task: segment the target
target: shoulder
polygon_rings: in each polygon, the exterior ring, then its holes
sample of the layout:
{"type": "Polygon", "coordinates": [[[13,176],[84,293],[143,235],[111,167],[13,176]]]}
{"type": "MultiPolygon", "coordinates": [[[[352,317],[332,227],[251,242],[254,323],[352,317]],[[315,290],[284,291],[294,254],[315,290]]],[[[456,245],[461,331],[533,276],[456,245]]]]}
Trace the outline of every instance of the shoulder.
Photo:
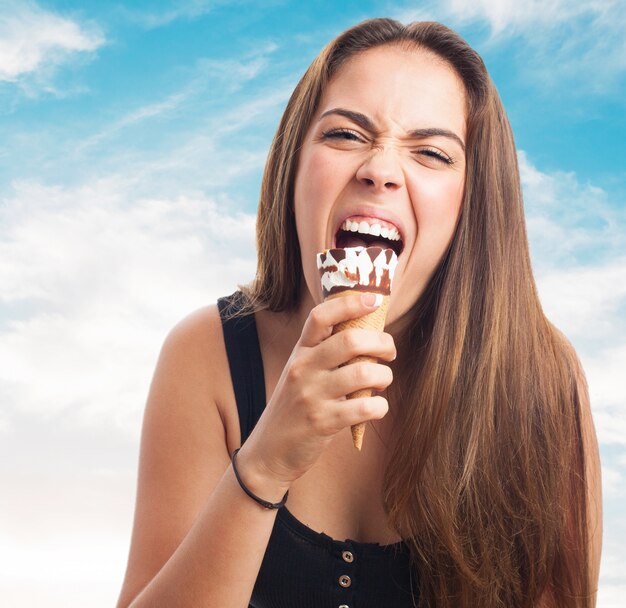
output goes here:
{"type": "Polygon", "coordinates": [[[169,332],[162,347],[154,380],[160,380],[168,385],[177,384],[179,390],[209,388],[215,374],[215,364],[219,362],[221,353],[224,349],[223,338],[218,308],[214,305],[194,311],[175,325],[169,332]]]}
{"type": "Polygon", "coordinates": [[[224,434],[228,444],[237,442],[239,437],[229,437],[238,430],[238,423],[228,361],[225,348],[221,319],[217,305],[210,305],[194,311],[176,324],[169,332],[163,344],[153,379],[146,411],[146,420],[153,410],[165,424],[189,425],[189,432],[195,427],[204,429],[205,433],[218,424],[220,434],[224,434]]]}
{"type": "Polygon", "coordinates": [[[210,305],[197,310],[191,313],[178,322],[169,332],[166,337],[160,355],[160,360],[165,358],[170,365],[176,364],[180,371],[202,373],[210,370],[206,364],[212,362],[216,354],[216,350],[224,346],[220,317],[217,305],[210,305]]]}

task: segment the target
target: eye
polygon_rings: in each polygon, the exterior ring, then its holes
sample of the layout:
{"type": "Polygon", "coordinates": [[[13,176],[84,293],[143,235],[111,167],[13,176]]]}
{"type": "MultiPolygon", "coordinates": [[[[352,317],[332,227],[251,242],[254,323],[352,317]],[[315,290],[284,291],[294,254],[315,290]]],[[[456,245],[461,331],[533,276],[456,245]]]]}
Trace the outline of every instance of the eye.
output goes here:
{"type": "Polygon", "coordinates": [[[426,148],[421,148],[415,151],[415,154],[425,157],[430,160],[431,159],[437,162],[442,163],[446,165],[452,165],[454,162],[454,160],[436,148],[428,147],[424,147],[426,148]]]}
{"type": "Polygon", "coordinates": [[[343,128],[339,128],[335,129],[332,129],[322,132],[322,138],[328,140],[339,140],[355,142],[363,142],[364,140],[361,135],[357,132],[349,129],[343,128]]]}

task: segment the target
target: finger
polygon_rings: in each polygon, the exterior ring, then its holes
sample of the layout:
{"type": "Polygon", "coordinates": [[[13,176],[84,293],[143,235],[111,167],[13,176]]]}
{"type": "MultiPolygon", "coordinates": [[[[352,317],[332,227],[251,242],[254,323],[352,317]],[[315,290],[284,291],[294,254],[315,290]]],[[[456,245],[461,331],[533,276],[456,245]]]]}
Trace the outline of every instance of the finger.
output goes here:
{"type": "Polygon", "coordinates": [[[388,401],[383,397],[379,395],[370,397],[366,397],[335,402],[332,412],[329,412],[329,418],[332,422],[335,431],[357,424],[372,420],[382,419],[387,413],[389,409],[388,401]]]}
{"type": "Polygon", "coordinates": [[[374,362],[368,361],[358,361],[339,368],[331,372],[328,384],[331,392],[329,396],[336,399],[356,392],[363,389],[385,390],[393,381],[393,375],[392,371],[388,366],[374,362]]]}
{"type": "Polygon", "coordinates": [[[378,331],[354,328],[345,330],[333,335],[324,341],[315,349],[313,356],[315,361],[319,361],[318,365],[331,369],[344,364],[359,356],[368,356],[386,361],[393,361],[396,356],[396,349],[394,341],[390,334],[378,331]]]}
{"type": "Polygon", "coordinates": [[[300,341],[303,346],[313,347],[319,344],[331,335],[333,327],[339,323],[360,317],[370,313],[380,306],[383,299],[372,294],[357,294],[348,296],[328,299],[312,309],[304,325],[300,341]]]}

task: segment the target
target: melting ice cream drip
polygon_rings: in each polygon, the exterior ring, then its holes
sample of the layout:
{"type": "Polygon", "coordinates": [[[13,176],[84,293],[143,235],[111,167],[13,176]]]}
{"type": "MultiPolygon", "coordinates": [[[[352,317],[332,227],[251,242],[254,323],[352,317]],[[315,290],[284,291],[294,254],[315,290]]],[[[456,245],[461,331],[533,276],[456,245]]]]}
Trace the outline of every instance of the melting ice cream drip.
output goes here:
{"type": "Polygon", "coordinates": [[[397,256],[393,250],[380,247],[355,247],[353,248],[331,249],[317,254],[317,266],[320,273],[324,298],[336,293],[346,290],[352,290],[379,293],[386,295],[390,294],[392,280],[398,262],[397,256]]]}

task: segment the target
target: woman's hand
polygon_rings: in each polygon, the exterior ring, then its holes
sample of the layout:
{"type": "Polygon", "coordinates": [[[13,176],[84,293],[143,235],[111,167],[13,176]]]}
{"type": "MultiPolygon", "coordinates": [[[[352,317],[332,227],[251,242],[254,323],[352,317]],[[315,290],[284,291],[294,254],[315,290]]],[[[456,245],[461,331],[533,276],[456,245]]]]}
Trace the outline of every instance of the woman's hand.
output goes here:
{"type": "Polygon", "coordinates": [[[238,464],[247,484],[257,489],[266,500],[279,500],[293,481],[301,476],[313,465],[334,436],[344,428],[369,420],[382,418],[388,411],[387,399],[379,395],[348,400],[345,396],[357,390],[367,388],[382,390],[392,383],[392,370],[386,365],[374,362],[359,362],[339,367],[360,354],[391,362],[395,358],[396,350],[392,337],[386,333],[361,329],[348,329],[333,335],[333,327],[339,323],[371,313],[374,308],[375,295],[369,294],[351,296],[328,300],[312,309],[304,325],[300,339],[296,344],[262,416],[238,456],[238,464]]]}

